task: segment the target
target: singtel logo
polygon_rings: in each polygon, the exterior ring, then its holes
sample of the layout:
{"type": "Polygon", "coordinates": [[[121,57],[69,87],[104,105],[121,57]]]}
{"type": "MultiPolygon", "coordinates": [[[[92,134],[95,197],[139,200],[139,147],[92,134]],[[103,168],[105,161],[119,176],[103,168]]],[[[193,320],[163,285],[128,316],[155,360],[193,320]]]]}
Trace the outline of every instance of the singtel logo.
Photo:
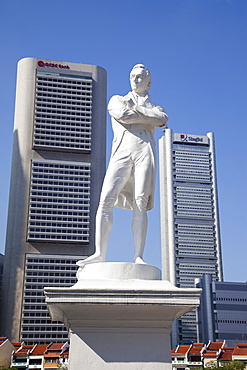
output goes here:
{"type": "Polygon", "coordinates": [[[67,65],[58,64],[54,63],[46,63],[42,61],[38,61],[38,63],[37,63],[39,67],[47,67],[58,68],[65,69],[69,69],[71,68],[67,65]]]}
{"type": "Polygon", "coordinates": [[[203,142],[203,138],[197,137],[195,137],[189,136],[185,134],[181,134],[180,137],[181,141],[186,142],[192,141],[195,142],[203,142]]]}

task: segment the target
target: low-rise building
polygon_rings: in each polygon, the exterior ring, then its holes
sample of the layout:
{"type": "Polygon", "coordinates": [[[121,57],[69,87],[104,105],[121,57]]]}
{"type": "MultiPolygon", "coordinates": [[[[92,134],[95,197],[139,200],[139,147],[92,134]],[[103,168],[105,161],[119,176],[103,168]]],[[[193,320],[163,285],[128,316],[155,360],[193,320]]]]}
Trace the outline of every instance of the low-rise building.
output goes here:
{"type": "Polygon", "coordinates": [[[42,370],[43,370],[44,366],[44,353],[47,347],[47,344],[36,344],[29,353],[29,369],[42,370]]]}
{"type": "Polygon", "coordinates": [[[172,362],[173,370],[184,370],[189,369],[192,367],[198,367],[203,365],[203,356],[202,356],[205,351],[206,347],[203,343],[194,343],[190,345],[179,345],[175,348],[177,349],[171,351],[172,357],[172,362]]]}
{"type": "Polygon", "coordinates": [[[225,341],[223,342],[209,342],[209,344],[207,346],[206,350],[203,354],[203,363],[204,367],[213,366],[217,366],[217,362],[222,349],[225,345],[225,341]]]}
{"type": "Polygon", "coordinates": [[[234,347],[228,347],[225,341],[221,342],[209,342],[206,346],[202,343],[194,343],[190,345],[179,345],[171,351],[172,359],[172,370],[187,370],[199,368],[216,367],[218,366],[221,367],[225,366],[229,361],[241,361],[245,364],[247,369],[247,343],[239,343],[234,347]]]}
{"type": "Polygon", "coordinates": [[[172,360],[173,370],[180,370],[184,369],[185,365],[186,367],[188,363],[188,353],[191,347],[191,345],[178,345],[176,348],[171,351],[172,356],[172,360]]]}
{"type": "Polygon", "coordinates": [[[244,362],[247,366],[247,343],[238,343],[235,347],[232,354],[232,360],[236,360],[244,362]]]}
{"type": "Polygon", "coordinates": [[[69,345],[67,341],[64,345],[64,343],[53,343],[49,346],[47,348],[45,352],[44,353],[44,369],[51,369],[58,368],[60,364],[68,363],[68,354],[69,345]]]}
{"type": "MultiPolygon", "coordinates": [[[[34,370],[56,369],[61,365],[68,364],[69,352],[69,343],[59,343],[41,344],[27,345],[20,343],[13,344],[11,366],[21,370],[34,370]]],[[[8,358],[11,359],[11,353],[8,358]]]]}
{"type": "Polygon", "coordinates": [[[232,355],[234,348],[235,347],[231,347],[225,346],[221,351],[221,352],[218,359],[218,366],[224,366],[230,361],[232,361],[232,355]]]}
{"type": "Polygon", "coordinates": [[[203,353],[204,353],[206,349],[206,345],[205,345],[202,343],[193,343],[193,344],[189,351],[188,355],[189,365],[196,366],[200,366],[202,365],[203,353]]]}
{"type": "Polygon", "coordinates": [[[21,369],[25,370],[29,368],[29,352],[33,347],[33,345],[28,345],[22,344],[21,347],[20,347],[15,351],[14,352],[12,356],[12,362],[11,366],[21,370],[21,369]]]}

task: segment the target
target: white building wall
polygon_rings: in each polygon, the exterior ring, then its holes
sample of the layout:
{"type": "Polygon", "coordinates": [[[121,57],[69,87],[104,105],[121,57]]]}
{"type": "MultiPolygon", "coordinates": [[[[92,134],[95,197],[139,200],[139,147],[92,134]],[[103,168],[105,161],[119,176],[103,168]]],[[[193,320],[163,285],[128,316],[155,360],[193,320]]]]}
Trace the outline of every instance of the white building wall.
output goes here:
{"type": "Polygon", "coordinates": [[[160,194],[161,192],[160,200],[161,204],[160,208],[161,216],[161,231],[162,253],[162,278],[169,281],[176,286],[175,265],[175,253],[174,246],[175,242],[174,219],[173,213],[174,207],[173,177],[172,152],[172,132],[171,128],[166,130],[166,135],[161,138],[159,144],[160,172],[160,194]]]}
{"type": "Polygon", "coordinates": [[[0,346],[0,368],[3,367],[9,367],[11,363],[11,357],[12,353],[15,349],[15,348],[9,340],[10,339],[6,339],[0,346]]]}

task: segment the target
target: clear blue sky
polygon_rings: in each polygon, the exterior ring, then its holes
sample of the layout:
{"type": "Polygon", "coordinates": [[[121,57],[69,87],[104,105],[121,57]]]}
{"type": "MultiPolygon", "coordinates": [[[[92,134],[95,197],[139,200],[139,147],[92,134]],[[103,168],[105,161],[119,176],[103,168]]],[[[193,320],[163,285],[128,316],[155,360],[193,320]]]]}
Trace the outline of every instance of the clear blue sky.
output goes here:
{"type": "MultiPolygon", "coordinates": [[[[2,0],[0,6],[0,51],[1,55],[0,82],[0,139],[1,174],[0,189],[0,252],[4,252],[11,160],[15,90],[16,66],[18,60],[25,57],[33,57],[100,65],[108,71],[108,99],[114,94],[126,94],[129,90],[128,73],[135,63],[144,63],[151,70],[153,83],[150,93],[154,102],[164,107],[169,115],[169,126],[176,132],[203,135],[210,131],[215,132],[216,144],[217,166],[224,276],[226,281],[247,281],[246,208],[246,186],[247,56],[247,0],[241,0],[104,0],[2,0]]],[[[114,227],[110,239],[108,254],[108,261],[132,261],[133,249],[130,227],[131,212],[116,210],[114,227]]],[[[149,212],[149,228],[144,258],[149,263],[160,267],[159,186],[156,190],[155,209],[149,212]]],[[[112,134],[108,115],[107,146],[107,158],[110,153],[112,134]]],[[[155,136],[157,140],[163,133],[158,129],[155,136]]]]}

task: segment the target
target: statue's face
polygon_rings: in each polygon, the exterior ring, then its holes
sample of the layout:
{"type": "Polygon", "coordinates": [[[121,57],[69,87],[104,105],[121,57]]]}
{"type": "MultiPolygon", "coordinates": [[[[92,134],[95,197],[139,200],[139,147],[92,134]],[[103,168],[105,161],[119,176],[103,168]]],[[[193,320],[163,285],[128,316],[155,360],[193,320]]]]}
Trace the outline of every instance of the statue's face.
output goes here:
{"type": "Polygon", "coordinates": [[[150,80],[148,76],[146,74],[145,70],[141,68],[135,68],[131,71],[130,78],[130,82],[132,90],[137,93],[147,93],[148,89],[149,91],[150,84],[150,80]]]}

